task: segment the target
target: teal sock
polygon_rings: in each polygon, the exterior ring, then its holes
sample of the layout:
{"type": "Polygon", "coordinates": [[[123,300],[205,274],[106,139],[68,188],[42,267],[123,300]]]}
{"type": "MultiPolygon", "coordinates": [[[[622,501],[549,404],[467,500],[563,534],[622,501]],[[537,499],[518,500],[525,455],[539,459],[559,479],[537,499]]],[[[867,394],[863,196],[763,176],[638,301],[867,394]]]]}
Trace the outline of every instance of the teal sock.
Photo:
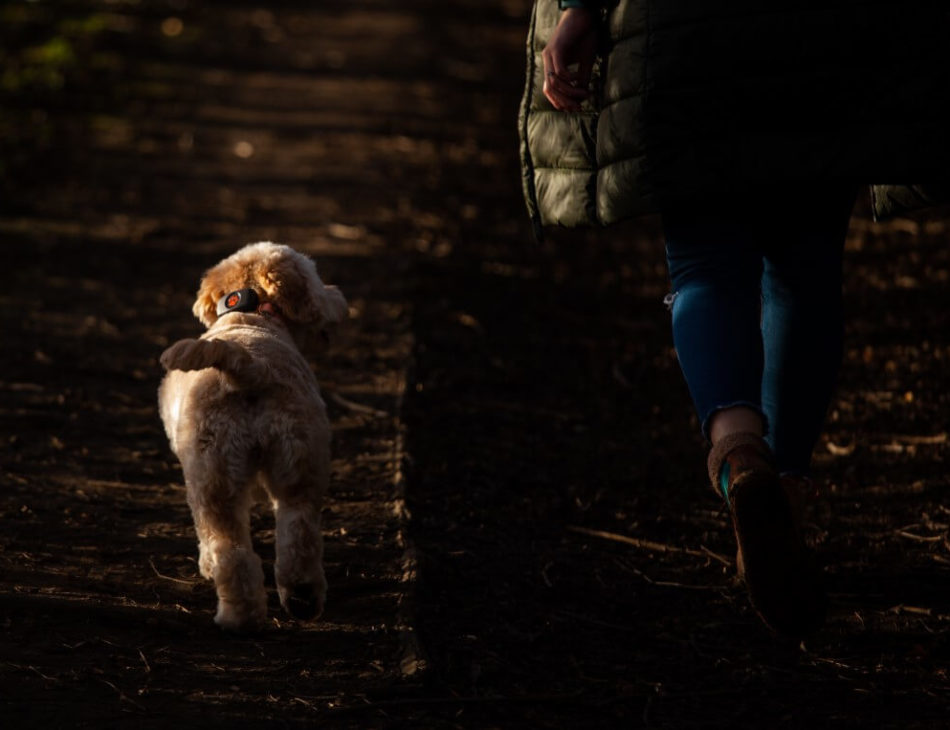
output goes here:
{"type": "Polygon", "coordinates": [[[719,486],[728,507],[730,502],[729,497],[730,466],[728,461],[724,461],[720,473],[719,486]]]}

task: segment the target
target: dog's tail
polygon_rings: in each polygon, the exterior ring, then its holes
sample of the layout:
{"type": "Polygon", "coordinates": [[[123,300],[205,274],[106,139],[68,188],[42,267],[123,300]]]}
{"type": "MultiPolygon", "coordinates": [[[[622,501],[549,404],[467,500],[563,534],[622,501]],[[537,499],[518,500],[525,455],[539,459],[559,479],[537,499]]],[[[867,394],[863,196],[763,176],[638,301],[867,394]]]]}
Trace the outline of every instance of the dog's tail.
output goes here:
{"type": "Polygon", "coordinates": [[[263,375],[261,364],[254,359],[246,349],[230,341],[218,339],[182,339],[172,345],[163,352],[160,359],[162,366],[169,371],[175,370],[192,371],[208,368],[215,368],[229,375],[239,384],[259,382],[263,375]]]}

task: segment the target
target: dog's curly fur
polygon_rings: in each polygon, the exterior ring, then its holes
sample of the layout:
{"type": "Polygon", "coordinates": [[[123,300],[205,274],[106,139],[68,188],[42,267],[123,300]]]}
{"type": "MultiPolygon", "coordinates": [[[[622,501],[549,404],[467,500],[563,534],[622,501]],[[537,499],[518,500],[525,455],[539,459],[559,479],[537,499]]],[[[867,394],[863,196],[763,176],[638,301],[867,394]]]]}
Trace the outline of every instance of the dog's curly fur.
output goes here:
{"type": "Polygon", "coordinates": [[[266,620],[267,609],[261,561],[252,548],[248,512],[255,498],[268,497],[276,515],[276,559],[274,572],[281,604],[294,617],[310,621],[322,612],[326,589],[322,560],[321,509],[329,478],[329,423],[317,381],[305,357],[323,342],[328,327],[346,318],[347,302],[336,287],[323,285],[312,260],[286,246],[266,242],[246,246],[205,273],[192,311],[208,329],[200,339],[179,340],[162,353],[161,363],[168,372],[159,389],[160,412],[172,449],[181,462],[199,542],[199,570],[204,577],[213,579],[219,599],[214,622],[231,631],[257,628],[266,620]],[[256,312],[216,314],[217,301],[227,293],[244,288],[254,288],[262,304],[256,312]]]}

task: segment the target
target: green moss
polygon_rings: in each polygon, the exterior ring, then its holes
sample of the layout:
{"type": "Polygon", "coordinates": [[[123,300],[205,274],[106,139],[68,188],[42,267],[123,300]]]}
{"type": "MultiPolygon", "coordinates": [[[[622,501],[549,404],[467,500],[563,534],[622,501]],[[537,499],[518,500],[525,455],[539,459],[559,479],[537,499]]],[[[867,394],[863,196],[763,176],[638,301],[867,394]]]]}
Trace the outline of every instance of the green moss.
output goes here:
{"type": "MultiPolygon", "coordinates": [[[[49,28],[51,37],[41,44],[17,49],[15,45],[5,44],[7,48],[0,48],[0,91],[13,92],[57,91],[63,88],[67,78],[72,71],[89,61],[79,61],[89,55],[94,37],[109,28],[109,17],[99,12],[84,16],[43,23],[49,28]]],[[[17,35],[15,26],[25,26],[44,16],[38,14],[38,9],[13,6],[8,6],[0,9],[0,21],[9,26],[7,30],[13,29],[13,38],[17,35]]]]}
{"type": "Polygon", "coordinates": [[[100,33],[108,28],[108,17],[102,14],[94,14],[83,18],[63,20],[58,25],[58,30],[61,35],[68,37],[77,37],[93,35],[100,33]]]}
{"type": "Polygon", "coordinates": [[[77,55],[71,42],[65,38],[57,36],[40,45],[26,48],[17,54],[2,57],[3,71],[0,77],[0,89],[7,92],[15,92],[41,89],[57,91],[63,87],[66,73],[77,64],[77,55]]]}
{"type": "Polygon", "coordinates": [[[42,45],[25,49],[22,55],[24,62],[37,66],[61,69],[74,65],[76,61],[76,56],[72,44],[64,37],[54,37],[42,45]]]}

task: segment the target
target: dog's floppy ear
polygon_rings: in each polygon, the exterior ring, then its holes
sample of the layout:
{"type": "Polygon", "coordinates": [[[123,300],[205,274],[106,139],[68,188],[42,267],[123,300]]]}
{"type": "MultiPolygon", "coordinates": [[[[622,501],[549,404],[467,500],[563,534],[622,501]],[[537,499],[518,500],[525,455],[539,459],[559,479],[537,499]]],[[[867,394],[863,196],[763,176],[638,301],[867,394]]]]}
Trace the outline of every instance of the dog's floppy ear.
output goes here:
{"type": "Polygon", "coordinates": [[[328,324],[337,323],[345,319],[348,313],[347,303],[341,291],[335,286],[325,285],[317,274],[316,266],[312,259],[293,251],[292,256],[269,269],[266,275],[270,285],[263,287],[286,316],[297,323],[321,327],[328,324]]]}
{"type": "Polygon", "coordinates": [[[322,292],[315,296],[315,300],[318,302],[317,307],[321,314],[323,319],[322,324],[337,324],[347,318],[348,314],[348,306],[344,296],[337,286],[333,285],[323,285],[322,292]]]}
{"type": "Polygon", "coordinates": [[[192,310],[195,316],[208,328],[218,319],[217,310],[217,300],[227,292],[223,290],[224,285],[221,274],[221,265],[219,264],[206,272],[201,281],[192,310]]]}

